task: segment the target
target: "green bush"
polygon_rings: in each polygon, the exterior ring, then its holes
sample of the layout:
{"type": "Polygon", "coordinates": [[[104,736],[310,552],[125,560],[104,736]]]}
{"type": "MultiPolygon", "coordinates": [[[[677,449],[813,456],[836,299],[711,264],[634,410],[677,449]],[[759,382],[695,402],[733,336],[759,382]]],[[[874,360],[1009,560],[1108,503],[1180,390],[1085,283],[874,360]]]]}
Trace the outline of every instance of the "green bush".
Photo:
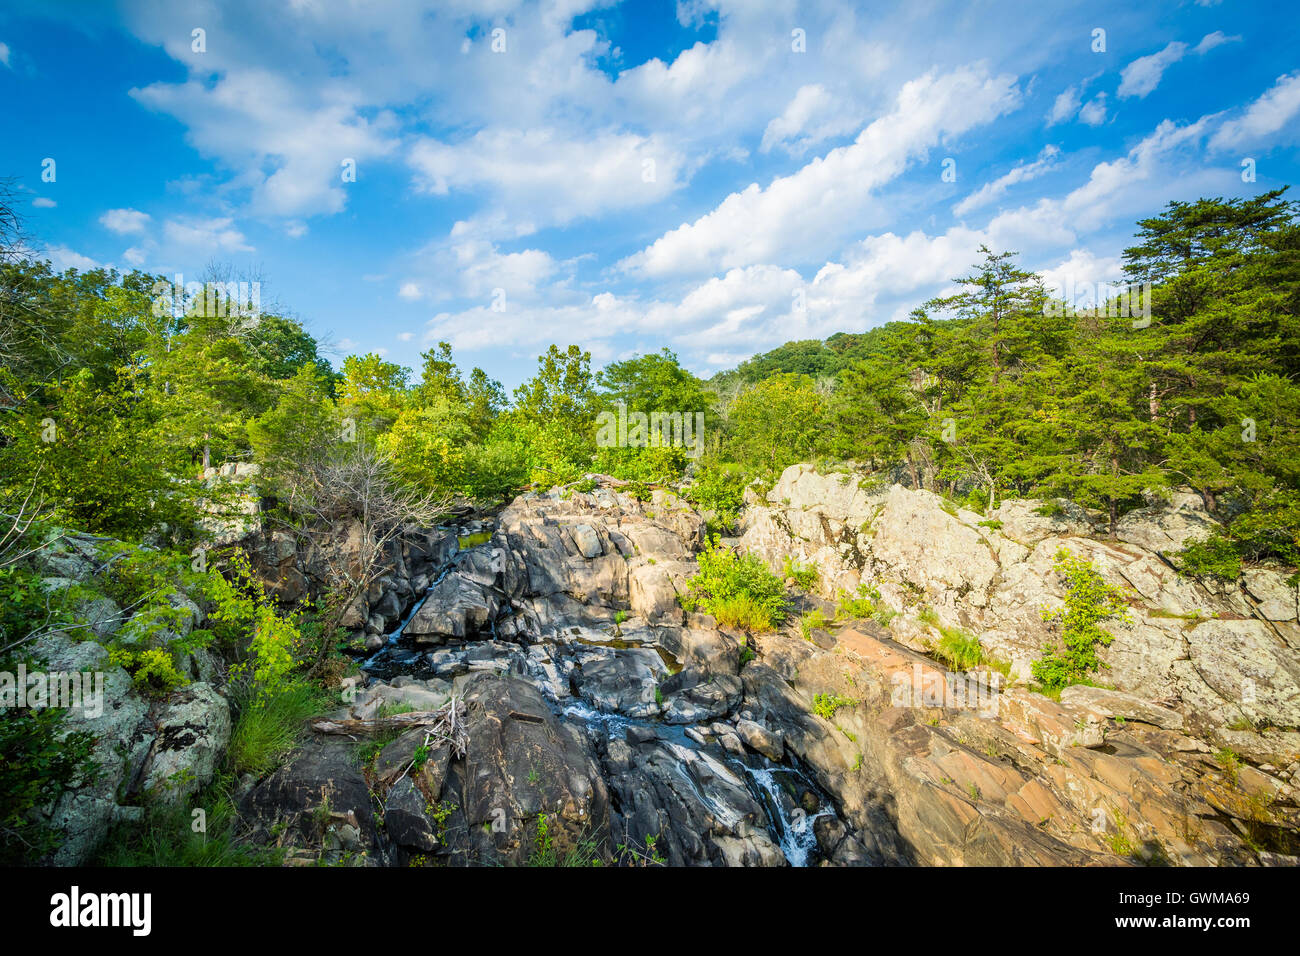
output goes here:
{"type": "MultiPolygon", "coordinates": [[[[61,710],[0,707],[0,865],[31,864],[58,847],[61,838],[33,816],[34,811],[51,803],[71,784],[91,782],[100,770],[92,755],[94,738],[84,730],[68,734],[62,732],[64,714],[61,710]]],[[[13,672],[17,663],[11,658],[4,661],[0,668],[13,672]]],[[[28,660],[28,668],[39,666],[28,660]]]]}
{"type": "Polygon", "coordinates": [[[711,462],[697,466],[691,484],[684,490],[684,496],[694,503],[699,509],[715,512],[709,523],[709,530],[714,533],[729,530],[738,518],[744,502],[745,477],[738,466],[711,462]]]}
{"type": "Polygon", "coordinates": [[[806,591],[816,587],[819,577],[819,572],[815,565],[803,565],[791,556],[786,556],[783,561],[783,574],[785,578],[792,579],[798,587],[806,591]]]}
{"type": "Polygon", "coordinates": [[[1045,621],[1059,621],[1062,629],[1060,648],[1045,645],[1043,657],[1032,665],[1033,677],[1048,691],[1058,691],[1066,685],[1088,682],[1091,674],[1100,668],[1101,663],[1097,655],[1097,645],[1108,646],[1114,636],[1097,625],[1099,621],[1112,617],[1128,622],[1124,592],[1106,583],[1090,563],[1061,548],[1056,554],[1055,569],[1066,578],[1065,609],[1054,612],[1042,612],[1045,621]]]}
{"type": "Polygon", "coordinates": [[[688,610],[700,608],[717,617],[720,624],[725,620],[750,630],[770,630],[785,618],[785,604],[781,580],[756,556],[739,554],[721,545],[715,537],[709,547],[699,555],[700,572],[688,581],[688,590],[681,603],[688,610]]]}
{"type": "Polygon", "coordinates": [[[855,705],[858,701],[837,694],[825,693],[820,693],[814,696],[814,713],[827,720],[832,720],[838,709],[855,705]]]}
{"type": "Polygon", "coordinates": [[[1241,556],[1233,542],[1221,534],[1215,533],[1203,540],[1190,543],[1174,556],[1175,564],[1183,574],[1198,577],[1210,577],[1234,582],[1241,574],[1241,556]]]}

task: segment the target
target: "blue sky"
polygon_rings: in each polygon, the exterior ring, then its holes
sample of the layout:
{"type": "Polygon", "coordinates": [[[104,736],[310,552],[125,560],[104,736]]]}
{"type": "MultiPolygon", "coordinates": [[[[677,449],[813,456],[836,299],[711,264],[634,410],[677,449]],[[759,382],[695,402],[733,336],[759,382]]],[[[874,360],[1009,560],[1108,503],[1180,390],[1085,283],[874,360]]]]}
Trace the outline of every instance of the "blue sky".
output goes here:
{"type": "Polygon", "coordinates": [[[462,367],[479,365],[511,387],[527,376],[547,344],[582,343],[599,364],[666,345],[704,375],[785,341],[869,328],[902,316],[968,268],[980,243],[1021,252],[1023,264],[1064,285],[1114,281],[1133,223],[1174,199],[1247,195],[1297,181],[1300,139],[1300,60],[1292,5],[1236,2],[1128,3],[809,3],[756,0],[346,2],[339,0],[163,0],[115,3],[9,1],[0,14],[0,174],[18,178],[35,250],[62,267],[102,264],[198,279],[213,261],[263,277],[263,300],[277,300],[341,354],[374,350],[413,368],[433,341],[451,340],[462,367]],[[41,179],[45,159],[55,160],[53,183],[41,179]]]}

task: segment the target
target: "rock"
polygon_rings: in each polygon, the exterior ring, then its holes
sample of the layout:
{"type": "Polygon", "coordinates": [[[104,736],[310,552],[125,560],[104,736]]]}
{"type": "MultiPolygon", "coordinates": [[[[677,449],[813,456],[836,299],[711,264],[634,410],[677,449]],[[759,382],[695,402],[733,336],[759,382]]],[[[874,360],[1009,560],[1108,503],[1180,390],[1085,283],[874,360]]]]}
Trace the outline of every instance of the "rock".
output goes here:
{"type": "Polygon", "coordinates": [[[156,738],[146,766],[143,790],[164,803],[180,804],[211,782],[218,764],[229,742],[232,727],[230,709],[226,700],[208,683],[195,683],[174,691],[155,716],[156,738]]]}
{"type": "Polygon", "coordinates": [[[570,531],[578,551],[584,558],[591,559],[597,557],[603,553],[600,537],[594,528],[586,524],[573,526],[570,531]]]}
{"type": "Polygon", "coordinates": [[[1221,702],[1218,708],[1221,723],[1228,723],[1235,714],[1244,712],[1257,720],[1281,728],[1300,727],[1300,660],[1262,622],[1250,620],[1209,620],[1198,624],[1186,633],[1190,665],[1221,702]]]}
{"type": "Polygon", "coordinates": [[[1106,718],[1120,717],[1126,720],[1135,720],[1169,730],[1182,730],[1184,722],[1182,715],[1168,708],[1161,707],[1134,695],[1114,690],[1084,685],[1073,685],[1062,690],[1060,697],[1061,703],[1084,708],[1106,718]]]}
{"type": "Polygon", "coordinates": [[[500,608],[500,597],[482,585],[456,572],[449,574],[432,589],[421,607],[407,624],[404,635],[413,638],[418,643],[440,643],[449,638],[462,639],[475,634],[490,623],[500,608]]]}
{"type": "Polygon", "coordinates": [[[1243,582],[1248,593],[1258,602],[1257,613],[1268,621],[1287,621],[1297,619],[1297,594],[1300,589],[1288,586],[1284,575],[1276,570],[1264,568],[1248,568],[1243,571],[1243,582]]]}
{"type": "Polygon", "coordinates": [[[1119,540],[1142,547],[1152,552],[1165,554],[1179,551],[1192,541],[1202,539],[1220,526],[1206,511],[1199,496],[1184,492],[1175,492],[1168,503],[1158,503],[1150,507],[1133,510],[1122,516],[1116,526],[1116,536],[1119,540]]]}
{"type": "Polygon", "coordinates": [[[241,814],[256,826],[263,839],[269,839],[269,831],[286,829],[295,844],[320,847],[334,816],[357,828],[361,842],[360,854],[374,857],[377,851],[370,791],[355,755],[355,744],[343,738],[312,735],[305,738],[289,761],[248,792],[241,803],[241,814]]]}
{"type": "Polygon", "coordinates": [[[740,739],[746,746],[776,762],[781,761],[784,755],[784,743],[781,734],[771,732],[753,720],[742,719],[737,721],[736,732],[740,739]]]}
{"type": "Polygon", "coordinates": [[[611,651],[607,657],[584,662],[573,676],[576,692],[600,709],[619,712],[635,718],[643,718],[657,715],[660,709],[656,696],[657,684],[667,671],[658,654],[647,648],[630,648],[611,651]]]}
{"type": "Polygon", "coordinates": [[[728,674],[707,675],[699,670],[684,670],[662,682],[660,687],[665,699],[663,721],[672,724],[696,724],[726,715],[739,705],[743,691],[741,681],[735,676],[728,674]]]}
{"type": "Polygon", "coordinates": [[[464,696],[469,709],[463,780],[465,830],[453,837],[453,846],[480,863],[502,862],[520,865],[534,852],[538,816],[546,816],[548,836],[559,858],[588,841],[607,839],[609,832],[609,795],[602,775],[582,737],[556,718],[539,692],[525,681],[482,674],[467,684],[464,696]]]}
{"type": "Polygon", "coordinates": [[[46,817],[46,824],[61,835],[63,841],[47,861],[55,865],[72,866],[84,864],[108,832],[118,813],[118,800],[141,767],[153,743],[152,729],[147,723],[148,704],[133,692],[131,677],[121,668],[109,664],[107,650],[92,641],[74,641],[59,631],[37,640],[32,647],[33,657],[44,666],[46,672],[104,673],[102,692],[83,696],[81,706],[68,708],[59,733],[64,735],[83,731],[95,735],[92,759],[100,769],[94,781],[70,788],[58,798],[46,817]]]}

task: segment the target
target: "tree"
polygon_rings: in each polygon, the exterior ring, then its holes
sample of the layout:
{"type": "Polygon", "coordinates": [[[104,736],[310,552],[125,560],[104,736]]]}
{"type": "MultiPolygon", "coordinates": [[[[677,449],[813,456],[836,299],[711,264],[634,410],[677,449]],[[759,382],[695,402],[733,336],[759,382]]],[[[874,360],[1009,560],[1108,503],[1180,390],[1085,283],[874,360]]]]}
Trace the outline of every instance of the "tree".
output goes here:
{"type": "Polygon", "coordinates": [[[825,402],[809,377],[783,373],[759,383],[739,396],[730,406],[728,418],[730,435],[728,449],[740,461],[775,473],[792,463],[807,460],[819,450],[824,426],[825,402]]]}
{"type": "Polygon", "coordinates": [[[282,484],[281,502],[298,520],[292,526],[326,570],[332,589],[326,599],[326,626],[315,669],[324,663],[333,636],[376,579],[388,571],[385,557],[391,543],[410,527],[430,528],[445,514],[451,498],[443,492],[418,490],[400,480],[390,458],[361,436],[349,443],[323,434],[282,484]]]}

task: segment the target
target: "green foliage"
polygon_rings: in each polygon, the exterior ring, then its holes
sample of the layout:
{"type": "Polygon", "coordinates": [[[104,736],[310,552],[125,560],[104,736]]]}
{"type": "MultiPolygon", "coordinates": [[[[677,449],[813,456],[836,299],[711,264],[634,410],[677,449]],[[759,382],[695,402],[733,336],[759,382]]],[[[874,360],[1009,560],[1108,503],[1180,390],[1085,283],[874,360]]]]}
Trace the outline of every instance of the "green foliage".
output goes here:
{"type": "Polygon", "coordinates": [[[740,467],[713,461],[698,465],[690,484],[685,490],[684,495],[700,509],[713,512],[709,525],[710,532],[714,533],[729,530],[735,523],[743,506],[745,479],[740,467]]]}
{"type": "Polygon", "coordinates": [[[1061,647],[1046,646],[1042,658],[1032,664],[1033,677],[1045,688],[1056,691],[1071,684],[1087,682],[1101,664],[1097,654],[1097,645],[1106,646],[1112,642],[1114,636],[1097,625],[1099,621],[1114,617],[1125,622],[1129,620],[1124,592],[1106,583],[1090,563],[1062,548],[1057,552],[1054,567],[1065,579],[1066,592],[1064,609],[1049,613],[1044,611],[1044,620],[1061,622],[1061,647]]]}
{"type": "Polygon", "coordinates": [[[306,728],[307,721],[325,711],[330,705],[329,695],[317,686],[305,681],[291,681],[280,685],[273,691],[263,691],[245,684],[235,686],[231,700],[237,712],[227,756],[232,770],[237,776],[251,772],[260,777],[278,765],[284,756],[288,754],[306,728]]]}
{"type": "Polygon", "coordinates": [[[878,614],[879,591],[873,587],[865,584],[860,584],[856,592],[852,594],[842,588],[837,594],[837,616],[852,618],[865,618],[872,617],[878,614]]]}
{"type": "Polygon", "coordinates": [[[774,473],[791,463],[814,457],[822,446],[826,405],[811,379],[804,376],[783,374],[760,382],[738,396],[728,410],[729,437],[725,448],[732,458],[746,466],[774,473]]]}
{"type": "Polygon", "coordinates": [[[197,867],[274,866],[280,863],[282,855],[276,848],[256,845],[249,842],[241,831],[240,820],[232,794],[234,780],[221,776],[192,800],[190,806],[148,805],[141,821],[115,825],[101,845],[93,865],[112,867],[197,867]],[[194,816],[195,809],[204,811],[201,818],[194,816]],[[199,818],[203,826],[195,827],[199,818]]]}
{"type": "Polygon", "coordinates": [[[807,591],[815,588],[819,579],[819,572],[815,565],[804,566],[791,556],[786,556],[783,560],[783,576],[788,579],[793,579],[797,587],[807,591]]]}
{"type": "MultiPolygon", "coordinates": [[[[59,836],[41,824],[34,814],[54,801],[68,785],[91,782],[100,770],[92,755],[95,738],[83,731],[69,733],[62,729],[64,714],[60,709],[0,708],[0,865],[33,864],[58,847],[59,836]]],[[[13,673],[17,662],[12,656],[0,660],[0,669],[13,673]]],[[[28,660],[29,667],[38,666],[28,660]]]]}
{"type": "Polygon", "coordinates": [[[1216,532],[1202,541],[1192,541],[1173,557],[1180,571],[1186,574],[1199,577],[1211,577],[1234,582],[1241,574],[1241,555],[1230,539],[1216,532]]]}
{"type": "Polygon", "coordinates": [[[940,641],[936,650],[938,654],[947,664],[951,670],[958,671],[972,670],[985,662],[985,656],[979,638],[960,628],[942,628],[940,641]]]}
{"type": "Polygon", "coordinates": [[[749,554],[741,555],[722,545],[717,538],[698,556],[700,571],[687,582],[689,588],[681,603],[688,610],[701,609],[715,616],[720,624],[759,631],[770,630],[785,618],[785,603],[781,581],[758,557],[749,554]]]}
{"type": "Polygon", "coordinates": [[[283,688],[296,665],[295,652],[300,649],[302,637],[300,629],[301,608],[283,613],[266,594],[261,582],[256,578],[246,555],[237,549],[229,558],[228,577],[212,572],[207,580],[207,595],[215,604],[209,615],[218,625],[241,629],[248,635],[247,658],[231,668],[232,677],[249,676],[259,695],[274,696],[283,688]]]}
{"type": "Polygon", "coordinates": [[[154,436],[159,422],[159,400],[149,392],[142,392],[138,377],[121,376],[105,386],[97,382],[91,370],[82,369],[64,383],[47,388],[45,405],[29,405],[23,413],[0,416],[0,491],[12,494],[35,486],[51,506],[51,519],[77,529],[134,540],[163,523],[177,529],[189,528],[196,516],[197,486],[178,477],[185,469],[187,456],[154,436]]]}
{"type": "Polygon", "coordinates": [[[859,701],[832,693],[819,693],[814,696],[813,703],[813,710],[816,715],[828,721],[833,719],[835,714],[839,709],[856,705],[859,701]]]}

